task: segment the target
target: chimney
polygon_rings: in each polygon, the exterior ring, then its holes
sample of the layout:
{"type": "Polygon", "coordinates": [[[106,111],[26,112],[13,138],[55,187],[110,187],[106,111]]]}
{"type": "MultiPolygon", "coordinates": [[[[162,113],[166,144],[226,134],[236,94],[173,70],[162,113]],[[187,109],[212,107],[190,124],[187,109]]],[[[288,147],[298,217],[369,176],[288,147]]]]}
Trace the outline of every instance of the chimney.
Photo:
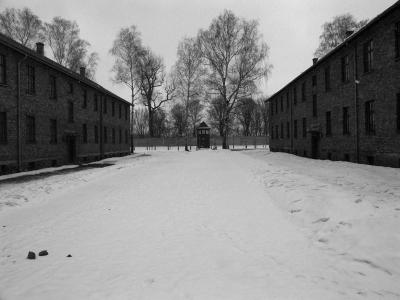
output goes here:
{"type": "Polygon", "coordinates": [[[80,74],[82,77],[86,77],[86,68],[84,67],[80,67],[80,74]]]}
{"type": "Polygon", "coordinates": [[[44,44],[41,42],[37,42],[36,45],[36,53],[39,55],[44,56],[44,44]]]}
{"type": "Polygon", "coordinates": [[[318,62],[318,58],[313,58],[313,65],[314,65],[318,62]]]}
{"type": "Polygon", "coordinates": [[[350,37],[354,32],[353,30],[347,30],[346,33],[346,38],[350,37]]]}

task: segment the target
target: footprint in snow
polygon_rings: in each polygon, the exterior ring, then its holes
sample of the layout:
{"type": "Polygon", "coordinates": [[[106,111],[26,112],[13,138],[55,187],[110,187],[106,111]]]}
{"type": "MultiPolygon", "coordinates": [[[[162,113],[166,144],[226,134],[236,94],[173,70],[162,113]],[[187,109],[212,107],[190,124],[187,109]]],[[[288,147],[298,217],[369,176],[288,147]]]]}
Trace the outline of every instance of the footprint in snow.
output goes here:
{"type": "Polygon", "coordinates": [[[322,223],[320,222],[324,223],[330,220],[330,218],[324,217],[326,218],[321,218],[313,222],[314,223],[322,223]]]}
{"type": "Polygon", "coordinates": [[[290,213],[293,214],[294,213],[298,213],[302,211],[301,209],[297,209],[295,210],[291,210],[290,213]]]}

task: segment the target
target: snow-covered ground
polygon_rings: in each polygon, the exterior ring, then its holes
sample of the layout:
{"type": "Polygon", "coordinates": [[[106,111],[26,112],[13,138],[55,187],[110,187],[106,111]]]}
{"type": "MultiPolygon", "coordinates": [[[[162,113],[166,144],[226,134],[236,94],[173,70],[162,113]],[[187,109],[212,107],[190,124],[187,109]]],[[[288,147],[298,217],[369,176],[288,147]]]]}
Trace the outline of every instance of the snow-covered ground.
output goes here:
{"type": "Polygon", "coordinates": [[[95,166],[66,170],[50,170],[35,176],[0,177],[0,299],[308,299],[400,299],[400,170],[339,162],[317,161],[264,150],[238,151],[211,151],[203,150],[188,153],[173,151],[154,151],[127,157],[109,159],[95,166]],[[48,249],[49,255],[32,260],[25,259],[29,250],[37,252],[48,249]]]}

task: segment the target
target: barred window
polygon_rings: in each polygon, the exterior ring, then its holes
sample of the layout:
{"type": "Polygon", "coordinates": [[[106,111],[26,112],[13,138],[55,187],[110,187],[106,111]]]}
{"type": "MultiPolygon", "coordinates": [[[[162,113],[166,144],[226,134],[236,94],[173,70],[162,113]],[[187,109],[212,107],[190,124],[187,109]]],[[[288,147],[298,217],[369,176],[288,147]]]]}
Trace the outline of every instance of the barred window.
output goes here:
{"type": "Polygon", "coordinates": [[[293,97],[294,105],[297,105],[297,90],[296,85],[293,89],[293,97]]]}
{"type": "Polygon", "coordinates": [[[85,142],[85,145],[88,141],[87,126],[87,124],[82,124],[82,140],[84,144],[85,142]]]}
{"type": "Polygon", "coordinates": [[[281,96],[280,100],[281,112],[285,111],[284,110],[283,100],[283,96],[281,96]]]}
{"type": "Polygon", "coordinates": [[[98,111],[98,95],[96,94],[94,94],[94,111],[98,111]]]}
{"type": "Polygon", "coordinates": [[[350,134],[350,128],[349,107],[343,107],[343,135],[350,134]]]}
{"type": "Polygon", "coordinates": [[[50,94],[50,98],[53,99],[57,98],[56,81],[56,77],[52,75],[49,78],[49,86],[50,94]]]}
{"type": "Polygon", "coordinates": [[[116,135],[115,128],[112,128],[112,143],[115,144],[116,142],[116,135]]]}
{"type": "Polygon", "coordinates": [[[107,127],[104,126],[103,131],[103,135],[104,143],[107,143],[108,141],[107,127]]]}
{"type": "Polygon", "coordinates": [[[119,144],[122,144],[122,129],[119,129],[119,144]]]}
{"type": "Polygon", "coordinates": [[[87,108],[87,91],[85,88],[82,93],[83,100],[82,104],[82,108],[87,108]]]}
{"type": "Polygon", "coordinates": [[[396,23],[395,27],[395,56],[396,58],[400,58],[400,21],[396,23]]]}
{"type": "Polygon", "coordinates": [[[125,130],[125,143],[128,144],[128,130],[125,130]]]}
{"type": "Polygon", "coordinates": [[[302,131],[303,138],[306,138],[307,134],[307,120],[308,119],[304,118],[302,120],[302,128],[303,126],[302,130],[303,132],[302,131]]]}
{"type": "Polygon", "coordinates": [[[290,138],[290,126],[289,122],[287,122],[286,127],[286,134],[287,138],[290,138]]]}
{"type": "Polygon", "coordinates": [[[373,40],[369,40],[371,41],[366,42],[363,47],[363,54],[364,68],[364,72],[366,73],[371,71],[373,67],[373,54],[374,50],[373,45],[373,40]]]}
{"type": "Polygon", "coordinates": [[[97,145],[99,142],[99,135],[98,126],[95,125],[94,128],[94,140],[97,145]]]}
{"type": "Polygon", "coordinates": [[[27,65],[27,93],[33,95],[31,94],[35,94],[35,69],[33,66],[29,65],[27,65]]]}
{"type": "Polygon", "coordinates": [[[298,133],[297,134],[298,126],[297,120],[294,120],[294,130],[293,128],[294,132],[293,135],[295,139],[297,139],[298,133]]]}
{"type": "Polygon", "coordinates": [[[112,116],[115,116],[115,101],[112,101],[112,116]]]}
{"type": "Polygon", "coordinates": [[[50,143],[52,144],[56,144],[57,142],[57,120],[55,119],[50,119],[50,143]]]}
{"type": "Polygon", "coordinates": [[[301,90],[302,94],[302,102],[305,102],[306,100],[306,82],[303,82],[302,85],[302,92],[301,90]]]}
{"type": "Polygon", "coordinates": [[[1,55],[0,53],[0,84],[6,84],[6,59],[5,55],[1,55]]]}
{"type": "Polygon", "coordinates": [[[366,132],[368,135],[372,135],[375,134],[375,113],[374,102],[372,99],[371,101],[367,101],[365,104],[365,128],[366,132]]]}
{"type": "Polygon", "coordinates": [[[398,93],[397,96],[397,103],[396,107],[397,119],[397,132],[400,133],[400,93],[398,93]]]}
{"type": "Polygon", "coordinates": [[[317,95],[313,95],[312,109],[312,113],[313,117],[317,117],[318,113],[317,108],[317,95]]]}
{"type": "Polygon", "coordinates": [[[7,144],[8,139],[7,138],[7,113],[3,111],[4,112],[0,112],[0,144],[7,144]]]}
{"type": "Polygon", "coordinates": [[[35,118],[36,117],[27,115],[26,118],[26,141],[28,144],[31,143],[35,143],[36,141],[36,133],[35,122],[35,118]]]}
{"type": "Polygon", "coordinates": [[[330,70],[330,66],[327,66],[324,71],[325,75],[325,90],[327,93],[330,89],[331,87],[330,72],[331,74],[330,70]]]}
{"type": "Polygon", "coordinates": [[[106,114],[107,114],[107,100],[105,96],[103,99],[103,113],[106,114]]]}
{"type": "Polygon", "coordinates": [[[331,136],[332,134],[331,117],[331,112],[329,111],[327,112],[326,113],[326,136],[331,136]]]}
{"type": "Polygon", "coordinates": [[[125,107],[125,120],[128,120],[128,113],[129,107],[127,104],[125,107]]]}
{"type": "Polygon", "coordinates": [[[74,106],[73,102],[69,101],[71,102],[68,102],[68,121],[69,123],[73,123],[74,121],[74,106]]]}
{"type": "Polygon", "coordinates": [[[347,55],[341,58],[341,65],[342,81],[343,83],[348,82],[350,78],[349,71],[349,56],[347,55]]]}
{"type": "Polygon", "coordinates": [[[119,103],[119,119],[123,118],[122,117],[122,105],[123,104],[119,103]]]}

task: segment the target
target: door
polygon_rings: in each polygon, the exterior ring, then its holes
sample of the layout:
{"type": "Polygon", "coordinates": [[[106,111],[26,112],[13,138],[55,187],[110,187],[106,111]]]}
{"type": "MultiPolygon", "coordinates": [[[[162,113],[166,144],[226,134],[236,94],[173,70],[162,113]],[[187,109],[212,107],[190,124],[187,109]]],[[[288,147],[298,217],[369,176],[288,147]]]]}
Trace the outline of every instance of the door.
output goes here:
{"type": "Polygon", "coordinates": [[[67,140],[66,138],[67,143],[67,147],[68,163],[74,163],[76,159],[76,141],[75,136],[67,136],[67,140]]]}
{"type": "Polygon", "coordinates": [[[312,150],[312,158],[315,159],[319,159],[319,143],[320,139],[319,132],[313,132],[311,137],[311,141],[312,145],[311,144],[312,150]]]}

